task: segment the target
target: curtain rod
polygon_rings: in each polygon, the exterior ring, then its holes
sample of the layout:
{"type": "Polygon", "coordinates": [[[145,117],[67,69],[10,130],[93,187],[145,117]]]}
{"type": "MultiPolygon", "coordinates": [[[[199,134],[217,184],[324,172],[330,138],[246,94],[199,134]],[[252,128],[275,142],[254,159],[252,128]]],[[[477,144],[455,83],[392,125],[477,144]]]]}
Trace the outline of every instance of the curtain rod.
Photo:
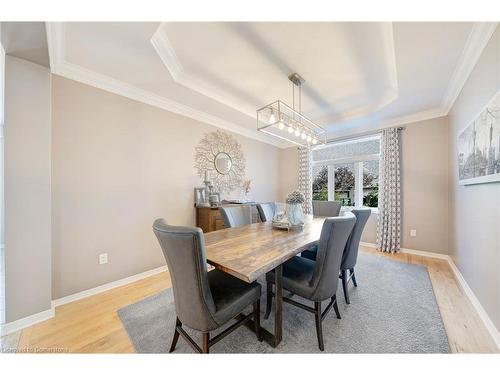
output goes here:
{"type": "MultiPolygon", "coordinates": [[[[372,135],[380,134],[384,129],[378,129],[378,130],[361,133],[349,136],[344,136],[337,138],[331,139],[326,142],[327,145],[331,143],[335,143],[343,141],[352,140],[365,137],[372,135]]],[[[396,127],[396,129],[401,131],[405,129],[405,127],[396,127]]]]}

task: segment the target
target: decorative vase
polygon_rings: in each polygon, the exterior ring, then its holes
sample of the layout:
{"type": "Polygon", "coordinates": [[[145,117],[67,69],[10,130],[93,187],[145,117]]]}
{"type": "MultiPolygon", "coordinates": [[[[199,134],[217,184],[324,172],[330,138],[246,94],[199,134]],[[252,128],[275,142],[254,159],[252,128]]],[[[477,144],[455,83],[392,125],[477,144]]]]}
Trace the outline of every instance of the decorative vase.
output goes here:
{"type": "Polygon", "coordinates": [[[302,205],[297,203],[293,203],[295,204],[289,204],[288,207],[288,220],[289,224],[294,226],[298,225],[302,225],[304,222],[304,217],[302,207],[302,205]]]}

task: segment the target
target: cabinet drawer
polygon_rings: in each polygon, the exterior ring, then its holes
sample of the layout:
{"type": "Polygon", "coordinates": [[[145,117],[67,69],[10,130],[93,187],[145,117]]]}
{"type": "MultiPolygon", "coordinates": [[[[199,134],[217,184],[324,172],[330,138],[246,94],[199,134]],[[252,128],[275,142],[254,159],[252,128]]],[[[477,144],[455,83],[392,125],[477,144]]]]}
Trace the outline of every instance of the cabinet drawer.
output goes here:
{"type": "Polygon", "coordinates": [[[218,230],[226,228],[224,224],[224,221],[220,217],[218,218],[214,218],[214,226],[215,230],[218,230]]]}

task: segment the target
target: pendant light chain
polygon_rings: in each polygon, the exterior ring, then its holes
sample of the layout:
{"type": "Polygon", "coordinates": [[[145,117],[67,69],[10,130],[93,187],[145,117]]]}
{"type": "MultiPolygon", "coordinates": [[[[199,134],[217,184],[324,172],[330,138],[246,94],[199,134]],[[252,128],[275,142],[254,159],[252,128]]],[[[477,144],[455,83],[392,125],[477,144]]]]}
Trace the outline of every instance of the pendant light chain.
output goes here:
{"type": "Polygon", "coordinates": [[[301,91],[301,84],[299,87],[299,113],[302,114],[301,107],[301,96],[302,98],[301,91]]]}

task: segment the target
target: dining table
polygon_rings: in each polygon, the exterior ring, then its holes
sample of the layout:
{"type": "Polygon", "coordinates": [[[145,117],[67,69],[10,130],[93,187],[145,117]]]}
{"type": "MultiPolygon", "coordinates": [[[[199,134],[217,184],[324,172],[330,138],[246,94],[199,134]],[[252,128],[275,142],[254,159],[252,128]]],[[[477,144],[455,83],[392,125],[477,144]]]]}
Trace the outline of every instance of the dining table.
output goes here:
{"type": "MultiPolygon", "coordinates": [[[[283,337],[283,263],[305,250],[319,239],[323,223],[325,218],[305,214],[303,229],[286,230],[274,228],[271,221],[257,223],[205,233],[205,239],[207,262],[214,267],[246,282],[251,283],[274,269],[275,289],[274,333],[262,328],[261,329],[263,339],[273,347],[278,347],[283,337]]],[[[249,320],[246,325],[253,330],[253,322],[249,320]]]]}

